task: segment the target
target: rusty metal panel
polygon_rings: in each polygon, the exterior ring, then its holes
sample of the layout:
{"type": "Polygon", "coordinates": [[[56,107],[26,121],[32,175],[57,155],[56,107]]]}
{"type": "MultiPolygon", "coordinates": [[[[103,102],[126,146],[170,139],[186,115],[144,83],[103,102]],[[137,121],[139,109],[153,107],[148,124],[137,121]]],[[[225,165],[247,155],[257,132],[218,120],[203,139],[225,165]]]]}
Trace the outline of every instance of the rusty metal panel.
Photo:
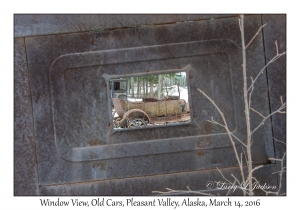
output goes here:
{"type": "Polygon", "coordinates": [[[242,115],[244,109],[234,110],[234,101],[242,100],[242,89],[235,90],[235,96],[232,95],[232,86],[242,86],[238,78],[242,76],[239,70],[239,63],[237,59],[239,50],[238,46],[227,40],[220,41],[204,41],[162,45],[151,47],[136,48],[70,54],[58,58],[52,65],[50,71],[50,82],[52,98],[53,122],[55,129],[55,142],[61,149],[61,154],[69,160],[76,161],[99,160],[119,157],[134,156],[171,152],[171,147],[161,147],[167,142],[187,145],[183,147],[178,147],[175,151],[195,150],[193,142],[205,135],[223,133],[223,137],[212,137],[214,147],[230,146],[230,141],[224,141],[225,132],[220,126],[214,125],[206,121],[212,115],[217,121],[221,118],[216,111],[199,93],[196,88],[204,89],[208,93],[213,93],[212,98],[222,106],[225,111],[229,126],[238,137],[243,129],[243,124],[234,122],[235,115],[242,115]],[[165,69],[183,68],[190,65],[189,76],[194,78],[189,79],[191,96],[190,106],[192,119],[188,125],[175,126],[167,126],[163,128],[158,128],[129,131],[121,131],[121,135],[112,131],[112,121],[109,116],[103,114],[111,111],[109,107],[109,101],[107,89],[101,89],[96,83],[108,83],[102,78],[91,76],[108,74],[124,75],[146,71],[152,72],[159,71],[163,73],[165,69]],[[78,92],[74,86],[68,86],[74,82],[64,81],[64,77],[70,78],[74,74],[87,74],[89,70],[91,77],[86,77],[87,86],[93,90],[80,86],[78,92]],[[96,147],[83,147],[91,134],[107,144],[96,147]],[[145,146],[150,144],[155,148],[160,148],[160,151],[144,150],[137,149],[143,145],[143,140],[145,146]],[[75,127],[81,123],[78,119],[87,123],[81,132],[74,133],[75,127]],[[139,147],[134,150],[135,144],[124,144],[138,141],[139,147]],[[99,126],[107,129],[107,134],[103,130],[89,125],[99,126]],[[128,147],[127,152],[122,153],[123,147],[128,147]],[[152,65],[156,65],[158,69],[149,69],[152,65]],[[74,129],[66,129],[66,125],[74,127],[74,129]],[[157,136],[152,135],[154,129],[156,130],[157,136]],[[218,60],[218,62],[210,63],[210,60],[218,60]],[[160,52],[172,52],[172,54],[164,53],[155,53],[160,52]],[[68,144],[71,150],[65,150],[68,144]],[[149,143],[148,140],[157,140],[149,143]],[[183,137],[189,139],[184,141],[183,137]],[[229,78],[224,81],[224,77],[229,78]],[[181,58],[183,53],[185,57],[181,58]],[[208,85],[206,81],[210,81],[208,85]],[[135,155],[133,151],[137,151],[135,155]]]}
{"type": "Polygon", "coordinates": [[[117,113],[119,110],[119,116],[123,117],[123,113],[131,109],[139,109],[145,111],[150,117],[161,116],[170,116],[178,114],[186,113],[186,109],[182,111],[182,109],[180,105],[185,103],[186,102],[182,100],[184,99],[176,100],[163,100],[155,102],[128,102],[124,100],[122,102],[119,98],[113,99],[114,106],[121,106],[120,109],[116,109],[117,113]]]}
{"type": "MultiPolygon", "coordinates": [[[[266,58],[267,62],[273,58],[276,54],[276,47],[275,42],[277,39],[278,45],[278,49],[280,53],[286,51],[286,34],[285,36],[286,28],[286,15],[263,15],[263,22],[268,24],[268,27],[264,27],[264,33],[266,52],[266,58]]],[[[275,111],[281,105],[280,96],[282,96],[284,101],[286,101],[286,57],[284,56],[268,67],[268,81],[270,92],[270,98],[271,112],[275,111]]],[[[286,142],[286,115],[281,115],[279,114],[272,117],[273,130],[275,138],[281,141],[286,142]]],[[[285,145],[275,141],[276,149],[276,157],[281,158],[286,149],[285,145]]]]}
{"type": "MultiPolygon", "coordinates": [[[[25,38],[31,82],[33,107],[38,148],[39,184],[47,189],[46,185],[52,185],[91,181],[101,181],[107,183],[114,179],[159,175],[164,176],[171,173],[178,173],[218,167],[229,167],[237,165],[231,146],[223,129],[205,121],[212,116],[217,120],[221,118],[212,106],[196,89],[200,88],[213,98],[226,115],[230,129],[243,140],[245,131],[241,74],[241,56],[238,17],[224,19],[188,22],[108,31],[54,35],[25,38]],[[190,92],[191,123],[184,125],[173,125],[157,128],[117,131],[112,130],[110,106],[107,82],[103,75],[118,75],[137,74],[143,72],[162,72],[172,69],[182,69],[190,65],[188,84],[190,92]]],[[[263,127],[257,131],[253,145],[253,163],[267,163],[268,156],[273,155],[266,152],[265,145],[272,144],[270,123],[268,120],[263,127]]],[[[251,76],[256,75],[264,64],[264,53],[261,33],[249,48],[248,57],[248,71],[251,76]]],[[[257,93],[253,94],[254,106],[264,114],[269,113],[266,77],[261,77],[256,88],[257,93]]],[[[246,40],[250,40],[261,24],[261,15],[246,16],[246,40]]],[[[135,191],[148,194],[147,189],[140,184],[135,191]]],[[[260,116],[252,115],[253,126],[260,121],[260,116]]],[[[46,191],[42,194],[60,194],[60,191],[46,191]]],[[[81,194],[94,194],[88,189],[84,193],[80,187],[81,194]]],[[[114,190],[122,186],[114,181],[114,190]]],[[[107,188],[101,194],[111,194],[107,188]]],[[[117,195],[125,191],[120,189],[117,195]]]]}
{"type": "MultiPolygon", "coordinates": [[[[277,40],[278,45],[278,49],[280,53],[286,51],[286,15],[263,15],[262,18],[264,24],[267,23],[268,25],[264,29],[264,37],[266,56],[266,62],[270,61],[276,54],[276,48],[275,41],[277,40]]],[[[282,96],[283,101],[286,101],[286,56],[283,56],[267,68],[268,82],[270,98],[270,111],[272,112],[278,109],[281,105],[280,96],[282,96]]],[[[272,116],[272,120],[273,134],[275,139],[286,143],[286,114],[277,114],[272,116]]],[[[275,152],[276,158],[282,158],[286,150],[286,145],[281,142],[275,141],[275,152]]],[[[286,193],[286,177],[284,173],[283,187],[282,191],[286,193]]]]}
{"type": "Polygon", "coordinates": [[[15,22],[14,29],[14,37],[21,37],[43,35],[66,33],[83,32],[97,30],[108,30],[120,28],[137,27],[142,27],[146,25],[171,23],[178,22],[218,18],[223,17],[229,17],[235,15],[223,14],[225,15],[209,14],[190,14],[186,15],[184,14],[162,15],[110,15],[105,14],[95,15],[85,15],[59,14],[55,15],[47,14],[17,14],[13,17],[15,22]]]}
{"type": "Polygon", "coordinates": [[[36,151],[36,145],[34,133],[31,98],[27,65],[25,45],[24,38],[14,39],[14,195],[38,195],[39,193],[37,172],[36,151]]]}
{"type": "MultiPolygon", "coordinates": [[[[70,195],[91,196],[106,195],[110,196],[115,195],[139,196],[160,195],[151,191],[156,191],[167,192],[166,188],[188,191],[187,186],[193,191],[204,190],[215,195],[225,195],[229,190],[218,190],[223,182],[224,184],[224,180],[220,173],[216,168],[211,170],[197,171],[193,171],[160,175],[146,176],[112,180],[70,184],[64,185],[42,186],[41,189],[41,195],[70,195]],[[212,183],[213,181],[214,185],[208,187],[207,183],[212,183]],[[217,182],[221,182],[218,188],[217,182]]],[[[271,175],[275,170],[273,165],[269,165],[262,169],[254,172],[255,177],[259,177],[261,181],[260,183],[267,183],[270,185],[275,186],[277,182],[274,182],[276,175],[271,175]]],[[[228,168],[220,169],[223,175],[233,182],[233,179],[230,174],[237,174],[237,178],[240,178],[239,169],[235,167],[230,167],[228,168]]],[[[238,190],[232,190],[232,195],[241,195],[242,193],[238,190]]],[[[262,191],[255,189],[255,195],[266,195],[262,191]]],[[[174,195],[196,195],[188,192],[183,193],[181,192],[174,195]]]]}

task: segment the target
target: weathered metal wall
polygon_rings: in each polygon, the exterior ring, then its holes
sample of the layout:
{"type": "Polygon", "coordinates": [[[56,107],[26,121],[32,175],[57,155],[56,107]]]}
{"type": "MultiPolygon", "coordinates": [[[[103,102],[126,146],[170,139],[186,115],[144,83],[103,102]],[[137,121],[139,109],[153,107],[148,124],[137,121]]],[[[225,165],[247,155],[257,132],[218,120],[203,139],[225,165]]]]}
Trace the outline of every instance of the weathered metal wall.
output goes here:
{"type": "MultiPolygon", "coordinates": [[[[163,190],[167,187],[174,189],[183,189],[187,186],[192,186],[193,190],[204,189],[206,182],[221,179],[217,166],[225,173],[236,170],[237,163],[225,131],[218,126],[205,122],[212,115],[216,120],[220,119],[219,114],[196,89],[200,88],[210,95],[225,113],[230,128],[241,139],[245,138],[245,132],[241,72],[241,62],[240,35],[237,15],[39,15],[15,15],[15,187],[15,195],[152,195],[152,191],[163,190]],[[114,131],[110,122],[109,105],[109,96],[104,75],[119,75],[182,69],[188,68],[190,95],[191,123],[184,125],[169,126],[157,128],[120,131],[114,131]]],[[[284,125],[280,125],[276,120],[268,121],[255,135],[253,146],[253,164],[270,164],[264,169],[258,171],[258,176],[264,181],[267,173],[269,185],[277,182],[276,176],[268,176],[277,168],[268,161],[268,157],[274,157],[273,130],[285,129],[284,125]]],[[[274,37],[260,33],[248,50],[247,55],[248,74],[254,76],[265,64],[265,59],[269,60],[268,53],[272,54],[274,49],[266,43],[274,37]]],[[[259,78],[253,97],[254,108],[266,115],[270,112],[269,93],[271,98],[271,108],[277,93],[268,92],[268,85],[279,82],[268,74],[259,78]]],[[[246,40],[250,40],[262,23],[268,20],[269,16],[248,15],[245,21],[246,40]]],[[[260,116],[252,115],[253,124],[260,122],[260,116]]],[[[284,30],[273,21],[276,30],[284,30]]],[[[283,70],[279,70],[285,78],[285,65],[283,70]]]]}
{"type": "Polygon", "coordinates": [[[218,14],[210,15],[212,14],[207,15],[203,14],[199,15],[192,14],[188,15],[103,15],[58,15],[15,15],[15,25],[14,29],[15,37],[24,37],[42,35],[85,32],[118,29],[124,29],[132,27],[145,27],[151,25],[166,24],[170,24],[178,22],[190,21],[199,20],[205,20],[213,18],[219,18],[232,16],[234,15],[216,15],[218,14]]]}
{"type": "Polygon", "coordinates": [[[14,155],[14,193],[17,195],[39,195],[38,183],[37,164],[36,142],[34,128],[30,84],[27,63],[26,51],[24,38],[16,38],[14,41],[15,54],[14,52],[14,98],[15,101],[14,106],[14,155]]]}
{"type": "MultiPolygon", "coordinates": [[[[265,44],[266,60],[268,61],[273,58],[276,54],[276,50],[275,41],[277,41],[279,53],[286,51],[286,15],[263,15],[263,24],[267,23],[269,26],[264,28],[264,38],[265,44]]],[[[275,62],[267,68],[268,82],[270,98],[270,111],[272,112],[276,110],[280,107],[281,103],[280,97],[282,96],[283,101],[286,101],[286,58],[285,56],[275,62]]],[[[281,114],[272,116],[272,124],[273,132],[276,158],[282,158],[286,151],[286,115],[279,115],[281,114]]],[[[283,181],[282,192],[286,192],[286,175],[284,172],[283,181]]],[[[281,167],[277,165],[278,169],[281,167]]],[[[286,166],[285,162],[283,166],[286,166]]]]}

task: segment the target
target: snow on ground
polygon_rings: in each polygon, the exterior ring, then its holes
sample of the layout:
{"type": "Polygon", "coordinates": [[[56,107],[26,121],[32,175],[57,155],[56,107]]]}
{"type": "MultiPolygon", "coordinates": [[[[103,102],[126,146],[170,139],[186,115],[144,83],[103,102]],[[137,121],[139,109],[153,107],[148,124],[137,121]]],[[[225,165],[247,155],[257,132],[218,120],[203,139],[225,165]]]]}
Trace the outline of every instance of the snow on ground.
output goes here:
{"type": "Polygon", "coordinates": [[[128,101],[137,102],[142,101],[142,98],[127,98],[128,101]]]}
{"type": "MultiPolygon", "coordinates": [[[[179,87],[180,95],[180,99],[184,99],[188,104],[188,91],[187,87],[179,87]]],[[[169,88],[168,89],[168,95],[173,95],[178,96],[179,94],[177,85],[174,85],[169,88]]],[[[163,93],[166,97],[167,93],[164,87],[163,93]]]]}
{"type": "MultiPolygon", "coordinates": [[[[115,112],[114,116],[112,117],[115,118],[120,116],[115,112]]],[[[114,113],[114,110],[113,111],[114,113]]],[[[112,114],[113,114],[113,113],[112,112],[112,114]]]]}

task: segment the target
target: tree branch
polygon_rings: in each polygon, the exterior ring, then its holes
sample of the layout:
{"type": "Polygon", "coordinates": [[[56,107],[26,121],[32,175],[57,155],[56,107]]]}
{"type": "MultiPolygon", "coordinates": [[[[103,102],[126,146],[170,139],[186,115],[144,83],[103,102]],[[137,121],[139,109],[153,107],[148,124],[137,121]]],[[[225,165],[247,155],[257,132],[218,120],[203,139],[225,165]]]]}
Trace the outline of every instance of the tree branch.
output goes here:
{"type": "MultiPolygon", "coordinates": [[[[268,63],[268,64],[263,67],[257,75],[256,77],[250,86],[247,91],[248,91],[252,88],[254,84],[257,80],[260,75],[261,74],[262,74],[265,69],[272,63],[278,59],[283,55],[287,53],[285,52],[284,52],[280,54],[278,54],[278,48],[276,48],[277,52],[276,56],[273,57],[268,63]]],[[[277,46],[277,41],[275,42],[276,44],[277,46]]]]}
{"type": "MultiPolygon", "coordinates": [[[[213,124],[216,124],[226,129],[224,125],[215,121],[215,119],[214,121],[212,116],[212,120],[206,120],[209,122],[213,124]]],[[[237,140],[244,146],[247,147],[247,145],[243,142],[231,132],[230,131],[230,135],[231,135],[237,140]]]]}
{"type": "Polygon", "coordinates": [[[175,190],[168,188],[165,189],[169,191],[165,192],[159,191],[152,191],[152,193],[164,194],[164,195],[179,194],[177,193],[183,194],[192,193],[201,195],[205,195],[212,196],[212,194],[210,193],[205,193],[205,191],[191,191],[187,186],[188,190],[175,190]]]}
{"type": "Polygon", "coordinates": [[[246,45],[245,49],[249,46],[259,33],[261,29],[267,25],[267,23],[262,26],[260,26],[260,27],[249,43],[246,45]]]}
{"type": "Polygon", "coordinates": [[[277,110],[268,115],[269,116],[264,117],[264,118],[258,126],[253,130],[251,136],[256,131],[263,125],[265,121],[273,115],[277,113],[286,113],[280,110],[287,108],[286,107],[286,103],[283,103],[281,107],[277,110]]]}
{"type": "Polygon", "coordinates": [[[196,89],[209,100],[214,106],[217,110],[221,116],[224,123],[225,129],[229,137],[229,138],[234,150],[235,156],[237,160],[241,173],[241,174],[244,181],[244,175],[242,166],[240,161],[239,158],[234,141],[233,141],[231,133],[229,129],[225,118],[224,115],[214,101],[207,95],[206,94],[205,92],[198,88],[196,89]]]}
{"type": "Polygon", "coordinates": [[[263,118],[264,118],[266,117],[259,112],[252,108],[251,109],[251,110],[259,115],[263,118]]]}
{"type": "MultiPolygon", "coordinates": [[[[254,86],[252,86],[251,91],[249,95],[249,101],[248,99],[249,103],[249,108],[248,108],[250,111],[251,105],[252,99],[251,101],[252,97],[252,95],[254,88],[254,86]]],[[[252,83],[253,85],[253,78],[250,76],[252,83]]]]}

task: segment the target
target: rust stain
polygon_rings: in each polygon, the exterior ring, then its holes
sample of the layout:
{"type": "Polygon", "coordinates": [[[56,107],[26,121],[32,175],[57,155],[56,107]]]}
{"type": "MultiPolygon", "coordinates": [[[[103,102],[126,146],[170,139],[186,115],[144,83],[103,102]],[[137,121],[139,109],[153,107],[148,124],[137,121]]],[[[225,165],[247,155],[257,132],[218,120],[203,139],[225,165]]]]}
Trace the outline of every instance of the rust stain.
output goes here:
{"type": "Polygon", "coordinates": [[[207,134],[208,133],[213,133],[212,130],[213,128],[211,123],[207,122],[204,123],[204,128],[207,134]]]}
{"type": "Polygon", "coordinates": [[[206,138],[202,138],[198,140],[195,144],[197,145],[194,145],[198,148],[204,149],[202,148],[207,148],[211,147],[212,142],[211,137],[204,137],[206,138]]]}
{"type": "Polygon", "coordinates": [[[132,109],[139,109],[145,111],[150,117],[165,116],[173,116],[181,114],[186,114],[187,112],[186,108],[183,109],[182,106],[186,104],[185,100],[181,99],[175,100],[171,100],[167,99],[154,102],[149,101],[149,99],[145,99],[147,100],[143,102],[129,102],[124,100],[116,99],[118,98],[113,98],[113,103],[116,111],[120,117],[123,117],[124,113],[132,109]]]}
{"type": "Polygon", "coordinates": [[[197,156],[202,156],[206,155],[206,151],[205,151],[201,150],[203,151],[198,151],[196,152],[197,156]]]}
{"type": "Polygon", "coordinates": [[[89,139],[87,142],[88,145],[90,146],[105,145],[106,143],[106,142],[97,138],[91,138],[93,139],[89,139]]]}
{"type": "Polygon", "coordinates": [[[98,154],[92,152],[90,155],[90,158],[93,159],[98,158],[98,154]]]}
{"type": "Polygon", "coordinates": [[[105,170],[106,168],[106,164],[103,162],[97,162],[99,163],[94,163],[92,164],[92,168],[99,168],[101,170],[105,170]]]}

